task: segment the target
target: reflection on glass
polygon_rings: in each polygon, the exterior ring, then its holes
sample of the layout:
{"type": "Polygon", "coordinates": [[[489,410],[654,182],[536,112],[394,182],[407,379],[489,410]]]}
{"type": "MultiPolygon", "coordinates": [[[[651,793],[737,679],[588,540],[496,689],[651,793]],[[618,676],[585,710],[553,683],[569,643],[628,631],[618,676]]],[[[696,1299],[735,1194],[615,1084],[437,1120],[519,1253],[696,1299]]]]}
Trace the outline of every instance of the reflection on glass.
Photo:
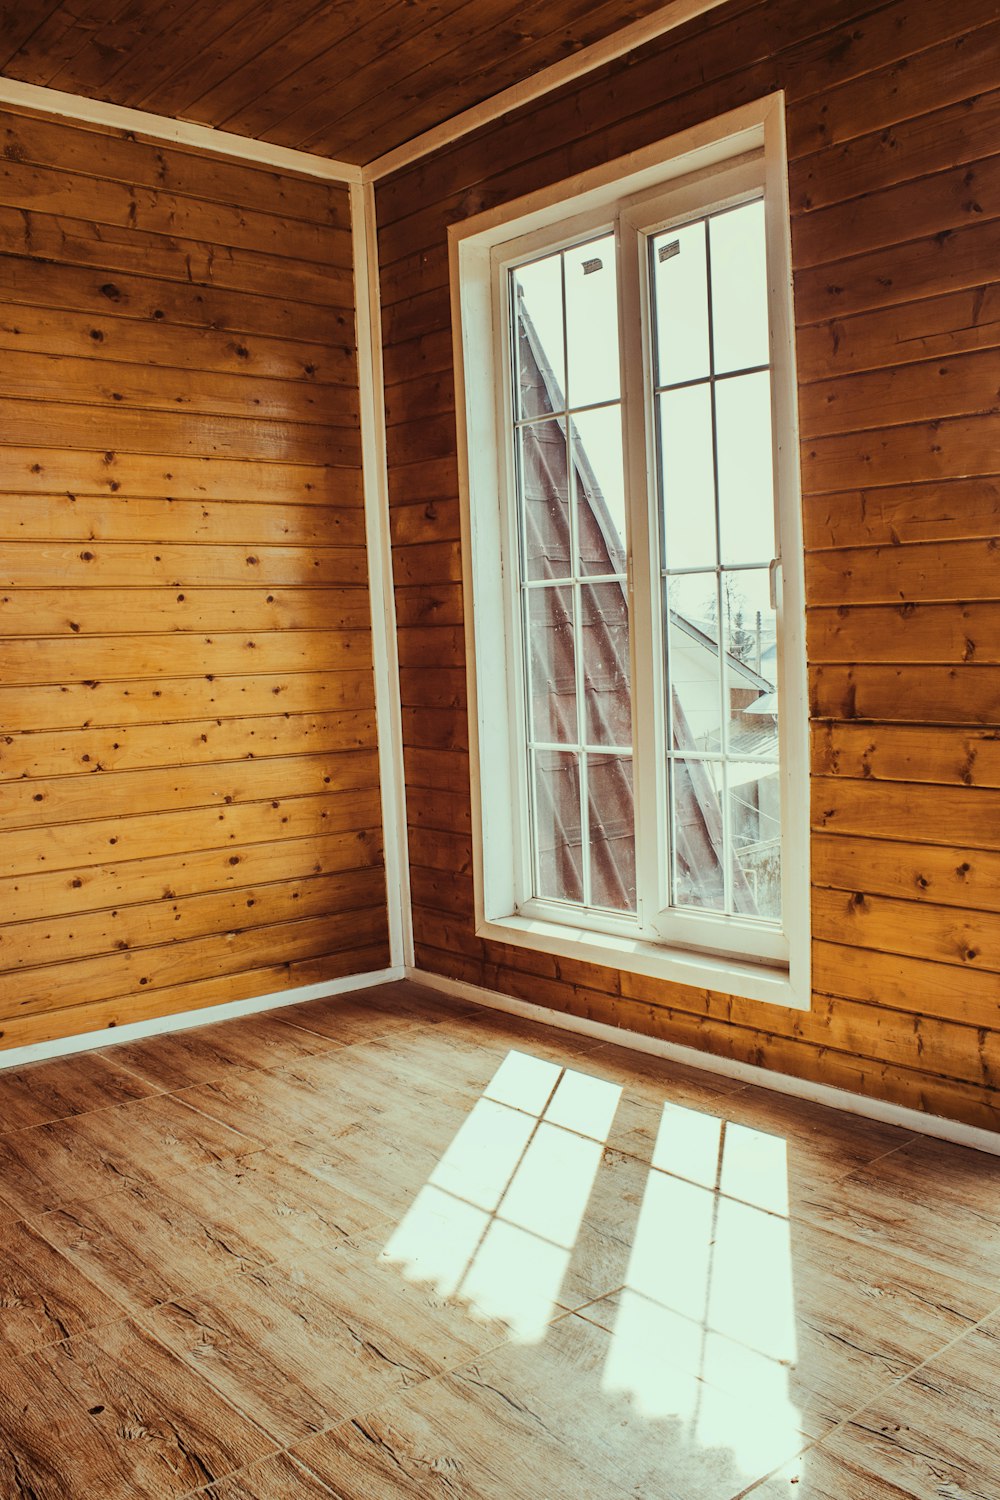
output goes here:
{"type": "Polygon", "coordinates": [[[722,573],[726,653],[728,787],[732,890],[746,913],[776,922],[781,917],[779,730],[776,647],[776,619],[770,605],[767,571],[753,569],[722,573]]]}
{"type": "Polygon", "coordinates": [[[663,509],[664,545],[664,565],[671,569],[714,566],[717,558],[711,393],[707,384],[666,392],[658,396],[661,457],[661,502],[663,509]]]}
{"type": "Polygon", "coordinates": [[[654,237],[651,243],[651,266],[656,337],[656,378],[658,386],[705,378],[709,374],[708,309],[706,265],[705,224],[701,221],[678,229],[670,229],[654,237]]]}
{"type": "Polygon", "coordinates": [[[723,783],[722,764],[685,756],[676,756],[670,762],[670,784],[673,869],[673,901],[676,906],[716,911],[726,910],[723,856],[724,844],[721,796],[723,783]]]}
{"type": "Polygon", "coordinates": [[[718,644],[718,596],[717,577],[714,572],[692,574],[671,578],[667,587],[669,622],[667,645],[670,688],[669,704],[671,741],[673,748],[715,752],[720,749],[722,704],[718,644]]]}
{"type": "Polygon", "coordinates": [[[631,756],[589,755],[588,762],[589,819],[591,879],[591,901],[593,905],[614,910],[634,912],[636,908],[636,872],[633,778],[631,756]]]}
{"type": "Polygon", "coordinates": [[[611,745],[626,749],[631,743],[630,666],[627,600],[621,584],[614,582],[580,585],[581,643],[586,709],[585,738],[590,745],[611,745]]]}
{"type": "Polygon", "coordinates": [[[580,571],[582,575],[624,574],[626,566],[626,513],[620,406],[615,405],[575,414],[571,421],[571,439],[577,487],[580,571]]]}
{"type": "Polygon", "coordinates": [[[553,255],[521,267],[512,272],[512,301],[517,370],[516,391],[516,414],[519,419],[535,417],[564,407],[565,377],[563,330],[562,270],[559,255],[553,255]],[[537,378],[540,370],[545,378],[537,378]]]}
{"type": "Polygon", "coordinates": [[[768,364],[769,356],[765,232],[763,200],[758,200],[713,217],[709,223],[712,276],[714,370],[718,373],[768,364]]]}
{"type": "Polygon", "coordinates": [[[537,870],[535,894],[541,898],[579,902],[583,901],[582,845],[579,760],[575,754],[550,751],[537,751],[533,754],[535,785],[535,835],[537,870]]]}
{"type": "Polygon", "coordinates": [[[768,574],[764,569],[743,569],[721,573],[721,591],[723,607],[727,706],[727,749],[732,756],[749,755],[777,759],[777,663],[776,616],[771,607],[768,574]]]}
{"type": "Polygon", "coordinates": [[[718,382],[716,389],[720,539],[723,563],[758,563],[767,565],[774,553],[775,527],[771,421],[770,374],[766,371],[718,382]]]}
{"type": "Polygon", "coordinates": [[[568,378],[568,405],[573,408],[619,399],[620,386],[618,334],[617,282],[614,234],[609,234],[564,252],[565,271],[566,329],[569,367],[568,378]]]}
{"type": "Polygon", "coordinates": [[[572,573],[571,535],[565,421],[560,418],[540,421],[519,429],[517,437],[523,564],[525,579],[564,578],[572,573]]]}
{"type": "Polygon", "coordinates": [[[730,815],[733,851],[732,877],[735,891],[745,890],[749,900],[746,910],[765,919],[778,920],[781,915],[780,781],[777,765],[766,766],[735,762],[731,766],[729,776],[730,815]]]}
{"type": "Polygon", "coordinates": [[[578,735],[574,628],[572,616],[572,589],[564,586],[536,587],[526,591],[528,631],[531,661],[531,733],[534,741],[576,744],[578,735]]]}

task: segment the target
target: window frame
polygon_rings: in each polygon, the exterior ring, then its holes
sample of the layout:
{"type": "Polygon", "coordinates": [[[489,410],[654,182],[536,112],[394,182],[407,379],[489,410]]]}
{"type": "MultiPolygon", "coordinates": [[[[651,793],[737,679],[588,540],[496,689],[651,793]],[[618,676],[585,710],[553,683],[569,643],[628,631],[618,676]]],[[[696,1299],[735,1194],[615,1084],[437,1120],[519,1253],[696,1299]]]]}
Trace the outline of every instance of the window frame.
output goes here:
{"type": "MultiPolygon", "coordinates": [[[[603,964],[625,971],[803,1009],[810,1007],[809,933],[808,728],[804,638],[804,592],[783,94],[778,93],[635,154],[455,225],[449,231],[456,378],[473,808],[473,849],[476,936],[603,964]],[[511,381],[506,377],[511,341],[506,269],[614,227],[619,255],[639,253],[639,274],[619,278],[622,396],[626,415],[625,480],[630,511],[628,553],[636,823],[647,820],[651,804],[659,828],[666,829],[665,777],[656,770],[655,745],[663,743],[662,634],[652,402],[648,400],[649,300],[640,287],[646,273],[643,234],[714,211],[723,204],[762,195],[765,207],[771,336],[772,412],[782,607],[779,653],[783,935],[774,942],[775,928],[734,918],[659,911],[632,918],[530,897],[530,847],[526,838],[528,787],[517,508],[514,497],[511,381]]],[[[662,865],[637,841],[638,891],[662,888],[662,865]]]]}

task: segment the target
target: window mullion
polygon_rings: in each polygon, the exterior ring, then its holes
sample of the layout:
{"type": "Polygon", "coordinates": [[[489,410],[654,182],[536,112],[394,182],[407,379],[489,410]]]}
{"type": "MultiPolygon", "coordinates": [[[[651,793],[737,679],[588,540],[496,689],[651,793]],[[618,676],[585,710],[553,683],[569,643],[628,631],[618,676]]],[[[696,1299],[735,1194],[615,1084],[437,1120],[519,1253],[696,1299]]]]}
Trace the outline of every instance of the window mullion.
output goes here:
{"type": "Polygon", "coordinates": [[[663,728],[661,613],[657,605],[660,563],[657,544],[656,447],[653,426],[653,372],[650,365],[649,309],[645,260],[647,242],[625,215],[618,220],[619,310],[624,463],[625,467],[633,728],[633,771],[638,911],[641,928],[649,932],[652,919],[667,901],[665,768],[660,764],[663,728]]]}

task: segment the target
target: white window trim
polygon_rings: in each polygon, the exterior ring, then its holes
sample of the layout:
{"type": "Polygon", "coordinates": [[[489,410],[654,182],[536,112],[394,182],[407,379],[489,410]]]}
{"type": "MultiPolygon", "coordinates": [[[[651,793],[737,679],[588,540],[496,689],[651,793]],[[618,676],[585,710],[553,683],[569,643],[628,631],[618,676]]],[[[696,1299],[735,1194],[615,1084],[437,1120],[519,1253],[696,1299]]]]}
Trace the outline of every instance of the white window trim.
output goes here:
{"type": "MultiPolygon", "coordinates": [[[[791,267],[783,93],[777,93],[638,152],[450,227],[449,238],[457,409],[471,759],[476,936],[536,949],[664,980],[801,1009],[810,1007],[808,745],[803,563],[791,285],[791,267]],[[780,491],[783,625],[786,665],[783,674],[782,811],[788,815],[783,842],[783,927],[788,936],[787,959],[738,959],[637,936],[629,919],[601,921],[602,932],[560,918],[555,902],[516,904],[524,858],[517,808],[526,785],[523,747],[506,725],[522,716],[517,648],[520,626],[501,560],[517,557],[512,508],[503,503],[499,476],[508,462],[504,384],[495,374],[502,367],[504,331],[493,266],[501,247],[517,240],[520,254],[534,235],[547,244],[557,223],[565,234],[607,223],[625,199],[683,190],[690,177],[697,207],[705,203],[705,180],[763,148],[769,263],[776,481],[780,491]]],[[[632,635],[652,638],[653,622],[635,616],[632,635]]],[[[648,562],[633,536],[632,570],[648,562]]]]}

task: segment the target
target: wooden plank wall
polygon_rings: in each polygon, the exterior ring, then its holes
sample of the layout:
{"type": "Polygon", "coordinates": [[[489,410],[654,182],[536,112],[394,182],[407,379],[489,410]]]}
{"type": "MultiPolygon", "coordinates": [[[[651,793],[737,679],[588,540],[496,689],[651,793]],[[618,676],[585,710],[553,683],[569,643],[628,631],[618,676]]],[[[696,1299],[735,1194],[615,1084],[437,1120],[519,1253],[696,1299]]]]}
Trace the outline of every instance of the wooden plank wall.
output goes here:
{"type": "Polygon", "coordinates": [[[0,536],[0,822],[0,1046],[7,1047],[266,993],[386,965],[387,939],[360,457],[348,190],[91,128],[0,112],[0,536]]]}
{"type": "Polygon", "coordinates": [[[393,523],[417,962],[423,967],[555,1008],[990,1128],[1000,1128],[1000,434],[998,391],[1000,204],[1000,29],[994,0],[737,0],[621,62],[500,120],[391,178],[378,189],[393,523]],[[803,1014],[478,941],[473,934],[466,705],[446,225],[781,88],[787,97],[799,368],[813,728],[813,862],[814,1008],[803,1014]]]}

